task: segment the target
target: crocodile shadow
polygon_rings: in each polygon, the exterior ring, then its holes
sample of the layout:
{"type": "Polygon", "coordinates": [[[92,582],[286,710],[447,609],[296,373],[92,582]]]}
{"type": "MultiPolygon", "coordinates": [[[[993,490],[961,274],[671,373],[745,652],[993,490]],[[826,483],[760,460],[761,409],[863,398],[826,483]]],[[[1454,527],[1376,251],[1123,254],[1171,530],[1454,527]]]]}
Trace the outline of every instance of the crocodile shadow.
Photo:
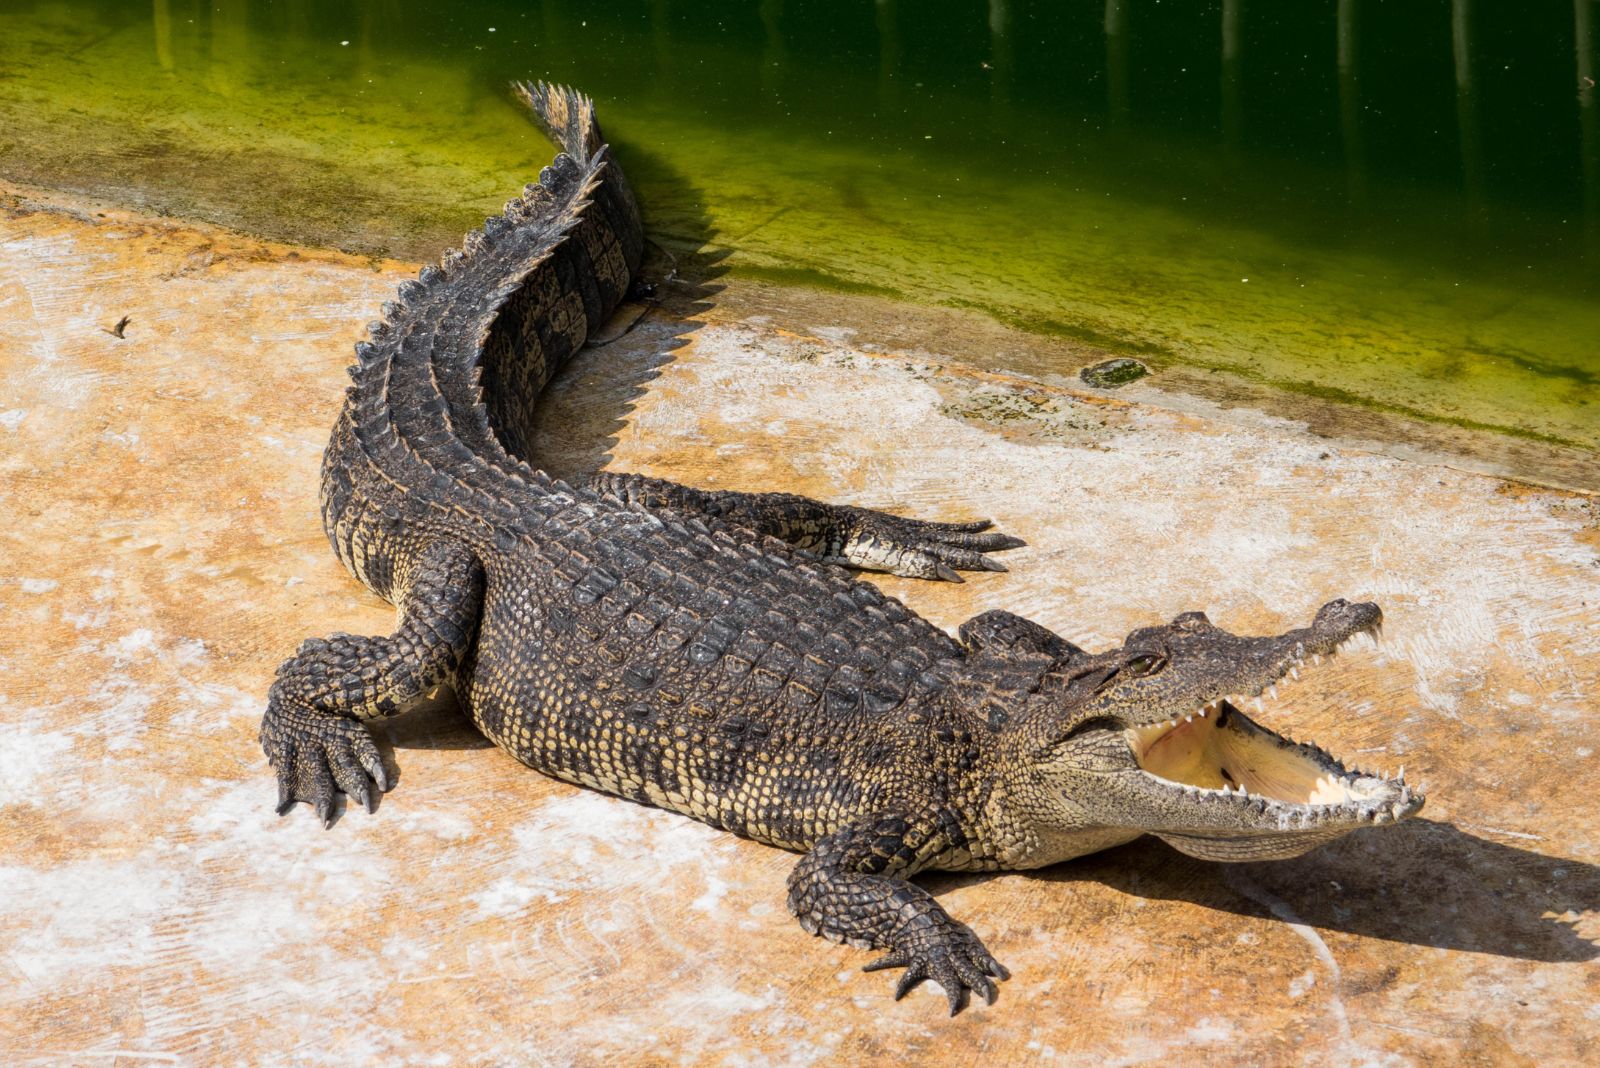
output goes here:
{"type": "MultiPolygon", "coordinates": [[[[1151,838],[1023,876],[1061,884],[1097,882],[1138,898],[1181,901],[1250,918],[1292,923],[1400,943],[1542,962],[1576,962],[1600,959],[1600,946],[1580,934],[1573,915],[1600,909],[1600,866],[1489,841],[1446,823],[1417,819],[1374,833],[1357,833],[1294,860],[1240,864],[1219,864],[1189,858],[1151,838]]],[[[988,877],[984,876],[937,876],[922,880],[935,894],[988,877]]]]}
{"type": "Polygon", "coordinates": [[[605,468],[635,404],[677,351],[690,343],[720,286],[714,282],[725,270],[726,249],[713,246],[715,232],[704,210],[705,195],[684,175],[655,154],[626,142],[611,142],[638,193],[648,242],[639,280],[654,291],[646,299],[623,308],[547,387],[537,407],[532,446],[537,466],[562,479],[575,480],[605,468]]]}

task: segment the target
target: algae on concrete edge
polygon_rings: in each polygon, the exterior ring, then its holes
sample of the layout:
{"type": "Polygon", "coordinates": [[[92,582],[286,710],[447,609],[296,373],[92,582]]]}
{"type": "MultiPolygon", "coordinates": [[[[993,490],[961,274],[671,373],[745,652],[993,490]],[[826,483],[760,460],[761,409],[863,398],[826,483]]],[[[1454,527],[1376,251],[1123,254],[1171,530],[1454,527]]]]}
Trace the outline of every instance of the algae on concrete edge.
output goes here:
{"type": "MultiPolygon", "coordinates": [[[[1235,220],[1206,219],[1122,193],[1085,161],[1066,178],[992,171],[979,161],[939,160],[836,138],[810,140],[775,125],[714,126],[678,102],[643,96],[601,102],[620,157],[641,160],[635,175],[649,224],[664,240],[712,241],[734,274],[767,281],[979,310],[1006,324],[1152,362],[1215,369],[1306,396],[1536,441],[1600,448],[1592,397],[1600,369],[1600,300],[1577,280],[1537,287],[1505,277],[1383,255],[1356,246],[1295,244],[1235,220]]],[[[174,20],[156,49],[148,22],[111,24],[31,13],[0,14],[0,45],[15,91],[0,101],[0,175],[86,193],[286,239],[427,260],[501,205],[547,158],[550,150],[480,70],[423,55],[273,33],[219,10],[208,29],[174,20]]],[[[673,46],[703,61],[710,45],[685,41],[673,46]]],[[[982,364],[982,353],[951,354],[982,364]]]]}

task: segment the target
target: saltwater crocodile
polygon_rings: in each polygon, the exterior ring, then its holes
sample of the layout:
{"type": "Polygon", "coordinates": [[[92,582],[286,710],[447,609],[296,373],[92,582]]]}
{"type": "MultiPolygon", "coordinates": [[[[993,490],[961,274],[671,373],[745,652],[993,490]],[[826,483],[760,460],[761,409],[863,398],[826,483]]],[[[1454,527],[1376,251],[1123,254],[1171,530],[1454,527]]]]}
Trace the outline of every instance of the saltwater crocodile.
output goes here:
{"type": "Polygon", "coordinates": [[[323,463],[323,521],[336,554],[360,580],[399,609],[392,635],[309,640],[277,671],[260,736],[278,779],[280,812],[306,800],[331,825],[337,791],[367,805],[390,781],[364,720],[396,714],[432,688],[448,684],[482,732],[528,766],[570,782],[686,814],[723,829],[804,854],[788,880],[788,905],[806,931],[887,953],[866,968],[905,968],[896,997],[927,977],[942,984],[954,1013],[972,989],[991,1001],[1006,972],[975,935],[909,879],[926,870],[986,871],[1040,867],[1152,833],[1193,856],[1233,861],[1292,856],[1352,830],[1407,818],[1424,802],[1399,779],[1351,771],[1316,746],[1296,745],[1249,720],[1238,704],[1381,621],[1377,605],[1331,601],[1308,627],[1272,637],[1235,637],[1196,612],[1133,633],[1116,649],[1091,654],[1032,622],[1004,612],[984,613],[950,636],[848,571],[853,568],[956,581],[960,570],[1005,570],[987,554],[1022,544],[979,523],[930,523],[788,495],[709,492],[637,476],[603,473],[578,486],[551,479],[528,454],[533,411],[543,386],[630,292],[644,246],[636,204],[583,95],[541,83],[516,88],[561,152],[517,200],[400,290],[364,342],[323,463]]]}

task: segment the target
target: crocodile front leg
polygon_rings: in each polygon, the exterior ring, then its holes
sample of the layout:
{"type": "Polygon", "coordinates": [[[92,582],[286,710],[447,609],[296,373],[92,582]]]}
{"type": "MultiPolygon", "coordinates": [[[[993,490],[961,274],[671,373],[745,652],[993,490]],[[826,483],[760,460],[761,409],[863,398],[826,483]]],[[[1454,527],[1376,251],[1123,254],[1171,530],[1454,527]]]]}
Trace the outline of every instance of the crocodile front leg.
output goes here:
{"type": "Polygon", "coordinates": [[[383,792],[390,786],[376,746],[362,720],[392,716],[440,684],[451,681],[467,655],[479,618],[483,595],[483,569],[469,550],[455,542],[438,542],[422,551],[410,568],[397,601],[401,621],[392,636],[367,637],[344,634],[309,640],[277,670],[260,731],[260,742],[278,777],[278,812],[283,815],[297,800],[311,803],[326,827],[332,823],[335,787],[370,809],[369,779],[383,792]]]}
{"type": "Polygon", "coordinates": [[[958,632],[961,643],[971,652],[988,651],[991,655],[1022,654],[1042,654],[1064,662],[1088,655],[1084,650],[1032,620],[1001,609],[995,609],[973,617],[960,625],[958,632]]]}
{"type": "Polygon", "coordinates": [[[863,948],[887,949],[887,955],[864,966],[865,972],[901,966],[906,969],[895,990],[896,1001],[927,977],[936,980],[946,993],[952,1016],[960,1011],[969,989],[977,992],[992,1004],[997,992],[991,977],[1004,980],[1010,976],[971,930],[949,916],[928,892],[906,880],[945,844],[945,833],[933,824],[914,823],[888,814],[843,829],[820,840],[795,868],[788,879],[788,907],[808,932],[863,948]]]}
{"type": "Polygon", "coordinates": [[[884,571],[903,576],[961,582],[960,570],[1007,571],[1006,565],[985,554],[1024,546],[1022,539],[989,530],[990,522],[944,523],[910,519],[875,510],[832,504],[793,494],[701,490],[634,474],[600,473],[591,479],[588,487],[639,508],[676,510],[708,516],[778,539],[815,554],[825,561],[864,570],[884,571]]]}

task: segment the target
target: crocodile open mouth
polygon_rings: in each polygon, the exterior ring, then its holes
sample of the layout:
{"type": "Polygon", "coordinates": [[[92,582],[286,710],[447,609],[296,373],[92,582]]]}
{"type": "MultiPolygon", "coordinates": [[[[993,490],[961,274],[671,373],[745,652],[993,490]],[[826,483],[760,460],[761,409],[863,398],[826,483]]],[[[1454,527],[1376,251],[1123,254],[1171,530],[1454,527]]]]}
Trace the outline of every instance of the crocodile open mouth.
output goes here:
{"type": "Polygon", "coordinates": [[[1186,717],[1148,726],[1125,728],[1125,736],[1141,771],[1200,800],[1249,808],[1259,815],[1319,822],[1330,819],[1380,823],[1404,819],[1422,808],[1424,798],[1405,783],[1403,766],[1395,776],[1350,769],[1318,746],[1293,741],[1253,723],[1229,698],[1218,698],[1186,717]]]}

